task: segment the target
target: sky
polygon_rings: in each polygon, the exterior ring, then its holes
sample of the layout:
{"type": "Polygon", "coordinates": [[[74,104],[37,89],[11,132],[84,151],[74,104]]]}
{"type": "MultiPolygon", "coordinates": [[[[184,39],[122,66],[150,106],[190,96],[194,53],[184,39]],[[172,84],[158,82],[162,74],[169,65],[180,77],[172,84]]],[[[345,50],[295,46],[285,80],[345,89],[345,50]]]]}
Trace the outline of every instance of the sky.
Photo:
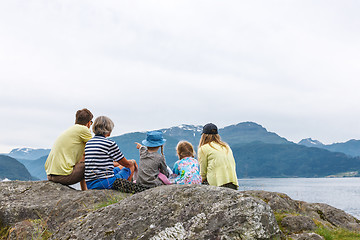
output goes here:
{"type": "Polygon", "coordinates": [[[76,111],[85,107],[92,111],[95,117],[102,115],[110,117],[116,123],[112,135],[117,136],[125,133],[158,129],[187,124],[202,125],[213,121],[219,128],[247,121],[257,122],[268,130],[294,142],[310,137],[326,144],[360,138],[360,93],[360,1],[302,0],[271,1],[267,0],[242,1],[186,0],[181,1],[163,0],[129,1],[61,0],[5,0],[0,2],[0,153],[6,153],[17,147],[50,148],[60,134],[74,123],[76,111]]]}

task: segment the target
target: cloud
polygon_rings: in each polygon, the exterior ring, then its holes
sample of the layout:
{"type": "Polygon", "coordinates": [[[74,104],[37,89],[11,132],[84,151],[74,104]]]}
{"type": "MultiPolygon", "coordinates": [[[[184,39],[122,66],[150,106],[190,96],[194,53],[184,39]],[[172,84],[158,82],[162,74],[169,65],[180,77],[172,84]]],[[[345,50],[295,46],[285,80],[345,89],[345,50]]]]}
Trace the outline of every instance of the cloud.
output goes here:
{"type": "Polygon", "coordinates": [[[323,1],[253,1],[249,2],[227,1],[220,3],[216,1],[146,1],[142,2],[126,1],[50,1],[14,1],[0,3],[0,61],[1,67],[0,110],[7,124],[1,127],[0,152],[12,146],[50,147],[58,135],[73,123],[73,116],[78,108],[87,107],[96,115],[107,115],[115,121],[114,134],[168,127],[184,123],[203,124],[210,121],[215,122],[221,127],[243,121],[255,121],[291,140],[297,141],[306,137],[313,137],[325,142],[343,141],[360,136],[360,131],[355,120],[359,118],[357,111],[359,99],[358,93],[360,70],[360,54],[358,24],[360,17],[356,10],[360,6],[356,0],[343,3],[323,1]]]}

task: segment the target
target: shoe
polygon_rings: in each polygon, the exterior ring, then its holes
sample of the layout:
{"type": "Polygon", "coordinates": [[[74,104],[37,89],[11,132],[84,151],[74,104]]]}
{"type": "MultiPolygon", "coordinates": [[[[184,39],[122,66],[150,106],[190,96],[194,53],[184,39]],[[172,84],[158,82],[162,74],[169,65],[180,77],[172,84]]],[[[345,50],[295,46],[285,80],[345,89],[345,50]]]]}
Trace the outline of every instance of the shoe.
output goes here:
{"type": "Polygon", "coordinates": [[[115,180],[113,184],[113,189],[126,193],[136,193],[144,191],[148,189],[150,189],[150,187],[147,187],[142,185],[138,183],[134,183],[125,179],[124,179],[119,178],[115,180]]]}

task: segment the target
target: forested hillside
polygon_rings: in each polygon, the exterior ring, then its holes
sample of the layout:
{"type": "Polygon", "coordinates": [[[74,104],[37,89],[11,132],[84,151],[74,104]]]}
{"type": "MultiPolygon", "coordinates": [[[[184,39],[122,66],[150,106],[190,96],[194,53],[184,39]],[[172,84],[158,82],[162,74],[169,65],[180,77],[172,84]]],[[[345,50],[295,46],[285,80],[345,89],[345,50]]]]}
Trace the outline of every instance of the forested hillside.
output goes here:
{"type": "Polygon", "coordinates": [[[295,144],[268,144],[260,142],[255,142],[247,144],[242,144],[231,146],[237,163],[237,169],[238,177],[319,177],[323,177],[339,173],[353,171],[360,171],[360,158],[354,158],[342,153],[336,153],[323,149],[306,147],[295,144]]]}
{"type": "Polygon", "coordinates": [[[0,155],[0,179],[4,179],[6,178],[12,180],[25,180],[23,181],[31,180],[35,180],[30,174],[26,168],[25,166],[15,159],[8,156],[2,155],[0,155]]]}

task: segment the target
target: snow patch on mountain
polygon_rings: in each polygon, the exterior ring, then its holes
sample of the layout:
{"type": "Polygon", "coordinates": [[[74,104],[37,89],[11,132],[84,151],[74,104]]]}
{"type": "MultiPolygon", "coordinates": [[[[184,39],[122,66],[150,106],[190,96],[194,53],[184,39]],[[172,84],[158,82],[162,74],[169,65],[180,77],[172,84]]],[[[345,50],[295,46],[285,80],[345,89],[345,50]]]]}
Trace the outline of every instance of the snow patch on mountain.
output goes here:
{"type": "Polygon", "coordinates": [[[323,146],[324,144],[317,140],[313,140],[312,138],[305,138],[307,139],[303,139],[297,144],[311,147],[315,146],[313,147],[317,146],[317,147],[319,146],[323,146]]]}
{"type": "Polygon", "coordinates": [[[41,157],[49,154],[50,150],[51,149],[35,149],[26,147],[22,147],[20,148],[16,148],[14,149],[8,154],[7,155],[16,159],[20,159],[35,160],[41,157]]]}
{"type": "Polygon", "coordinates": [[[10,154],[15,154],[20,152],[23,153],[28,153],[34,149],[24,147],[22,148],[16,148],[12,150],[11,150],[10,154]]]}
{"type": "Polygon", "coordinates": [[[188,131],[193,132],[194,137],[197,133],[201,133],[203,128],[203,126],[197,125],[193,125],[181,124],[181,125],[165,129],[163,129],[159,130],[163,132],[171,135],[171,133],[179,133],[179,131],[188,131]]]}
{"type": "Polygon", "coordinates": [[[191,125],[181,124],[183,125],[179,125],[178,128],[185,130],[200,132],[202,132],[203,126],[198,125],[194,126],[196,125],[191,125]]]}

